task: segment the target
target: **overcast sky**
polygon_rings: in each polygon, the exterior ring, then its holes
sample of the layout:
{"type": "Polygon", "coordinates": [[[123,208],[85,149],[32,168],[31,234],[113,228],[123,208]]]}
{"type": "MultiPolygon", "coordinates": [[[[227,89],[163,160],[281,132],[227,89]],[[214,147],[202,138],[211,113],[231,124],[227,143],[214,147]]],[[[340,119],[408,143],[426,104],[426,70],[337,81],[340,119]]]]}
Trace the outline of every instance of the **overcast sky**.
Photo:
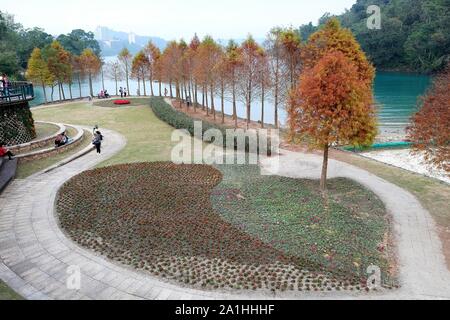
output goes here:
{"type": "Polygon", "coordinates": [[[106,26],[118,31],[134,32],[139,35],[160,36],[168,40],[178,38],[190,38],[196,32],[201,36],[208,34],[218,38],[244,38],[249,32],[258,38],[263,36],[274,26],[298,26],[311,21],[315,23],[326,12],[338,14],[351,7],[357,0],[121,0],[1,0],[0,10],[16,15],[16,21],[21,23],[27,28],[36,26],[44,28],[48,33],[55,34],[66,33],[76,28],[94,31],[97,26],[106,26]]]}

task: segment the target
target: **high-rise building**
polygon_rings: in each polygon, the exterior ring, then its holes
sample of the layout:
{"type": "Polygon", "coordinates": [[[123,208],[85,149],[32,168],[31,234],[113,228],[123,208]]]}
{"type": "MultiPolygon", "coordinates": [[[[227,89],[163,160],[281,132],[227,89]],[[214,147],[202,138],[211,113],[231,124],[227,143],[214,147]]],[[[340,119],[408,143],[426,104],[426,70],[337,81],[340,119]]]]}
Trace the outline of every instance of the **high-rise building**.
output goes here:
{"type": "Polygon", "coordinates": [[[136,34],[132,32],[128,34],[128,40],[129,44],[135,44],[136,42],[136,34]]]}

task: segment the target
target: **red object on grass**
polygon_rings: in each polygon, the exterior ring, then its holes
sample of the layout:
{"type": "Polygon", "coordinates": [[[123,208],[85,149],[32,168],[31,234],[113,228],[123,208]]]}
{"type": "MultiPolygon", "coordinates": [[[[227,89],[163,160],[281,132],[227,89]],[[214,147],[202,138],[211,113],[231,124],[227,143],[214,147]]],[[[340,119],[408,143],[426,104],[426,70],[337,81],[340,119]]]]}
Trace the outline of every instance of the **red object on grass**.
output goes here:
{"type": "Polygon", "coordinates": [[[129,100],[116,100],[115,99],[114,104],[119,105],[127,105],[131,103],[129,100]]]}

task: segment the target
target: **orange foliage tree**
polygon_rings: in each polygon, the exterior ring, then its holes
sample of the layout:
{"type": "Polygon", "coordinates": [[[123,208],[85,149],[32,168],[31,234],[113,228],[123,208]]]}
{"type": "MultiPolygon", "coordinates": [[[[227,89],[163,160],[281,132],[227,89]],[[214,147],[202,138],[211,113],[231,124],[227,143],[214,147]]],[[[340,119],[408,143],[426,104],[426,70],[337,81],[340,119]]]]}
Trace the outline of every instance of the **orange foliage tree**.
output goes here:
{"type": "Polygon", "coordinates": [[[198,106],[198,84],[195,77],[196,63],[198,63],[197,59],[198,49],[201,43],[196,33],[190,43],[185,56],[187,67],[189,74],[190,83],[190,87],[192,90],[193,103],[194,107],[194,112],[198,106]]]}
{"type": "Polygon", "coordinates": [[[231,40],[228,45],[226,49],[224,60],[226,71],[227,82],[228,82],[231,94],[233,109],[233,118],[235,122],[235,129],[238,125],[237,106],[237,93],[236,89],[238,72],[243,63],[242,58],[242,50],[235,42],[231,40]]]}
{"type": "MultiPolygon", "coordinates": [[[[47,62],[48,69],[51,74],[56,82],[56,85],[58,85],[60,99],[66,100],[65,95],[63,84],[71,81],[73,71],[71,63],[72,58],[70,53],[57,41],[53,41],[51,45],[44,50],[43,55],[47,62]]],[[[52,101],[53,99],[53,85],[52,87],[52,101]]]]}
{"type": "Polygon", "coordinates": [[[102,63],[101,62],[100,58],[90,49],[85,49],[80,56],[80,60],[83,67],[84,71],[88,77],[89,82],[90,94],[92,96],[94,96],[92,80],[94,76],[98,75],[100,71],[102,63]]]}
{"type": "Polygon", "coordinates": [[[173,86],[175,83],[176,91],[176,98],[180,98],[179,84],[181,69],[181,61],[183,53],[179,45],[176,41],[173,41],[168,44],[163,53],[162,58],[162,77],[163,81],[166,81],[169,85],[170,97],[173,98],[173,86]]]}
{"type": "Polygon", "coordinates": [[[299,84],[295,90],[291,92],[291,98],[289,112],[289,122],[291,130],[295,133],[305,134],[312,139],[313,146],[322,148],[324,152],[324,157],[321,181],[321,189],[325,192],[327,178],[329,147],[338,144],[367,145],[373,143],[377,133],[377,124],[373,102],[372,90],[360,79],[357,66],[340,51],[332,51],[321,58],[315,66],[305,71],[300,78],[299,84]]]}
{"type": "Polygon", "coordinates": [[[368,86],[372,87],[375,74],[375,68],[369,63],[365,54],[362,50],[359,44],[350,30],[341,27],[340,22],[335,18],[328,21],[322,29],[311,35],[306,46],[302,50],[301,55],[304,68],[311,68],[324,56],[331,51],[340,51],[355,64],[359,78],[363,82],[368,86]]]}
{"type": "Polygon", "coordinates": [[[301,39],[299,31],[288,28],[290,29],[281,30],[279,34],[279,40],[281,44],[282,50],[282,59],[284,62],[286,68],[289,87],[292,91],[294,89],[297,83],[300,72],[301,64],[301,52],[302,48],[301,39]]]}
{"type": "Polygon", "coordinates": [[[260,57],[263,50],[250,35],[246,41],[242,43],[241,47],[242,61],[238,70],[238,74],[237,91],[241,101],[245,103],[247,114],[247,129],[251,121],[251,103],[257,98],[258,94],[259,83],[258,79],[259,73],[259,67],[260,57]]]}
{"type": "Polygon", "coordinates": [[[134,78],[138,80],[138,95],[140,95],[140,86],[141,80],[142,80],[144,92],[144,96],[147,96],[146,87],[146,80],[149,68],[150,62],[147,55],[143,52],[145,51],[139,51],[133,59],[132,64],[132,69],[131,74],[132,78],[134,78]]]}
{"type": "Polygon", "coordinates": [[[150,85],[151,95],[154,96],[154,92],[153,85],[154,80],[157,79],[159,87],[159,96],[163,95],[162,94],[161,90],[162,90],[161,86],[163,86],[159,78],[158,80],[158,62],[161,56],[161,53],[158,47],[157,47],[150,41],[144,49],[144,52],[148,61],[147,67],[148,67],[147,73],[150,83],[150,85]]]}
{"type": "Polygon", "coordinates": [[[445,170],[448,175],[450,175],[450,65],[444,72],[436,77],[430,90],[422,99],[422,107],[420,111],[413,116],[411,126],[407,129],[408,133],[408,137],[413,143],[413,152],[424,152],[426,162],[430,165],[445,170]]]}
{"type": "Polygon", "coordinates": [[[133,58],[132,55],[127,48],[125,48],[118,54],[118,59],[122,65],[125,75],[127,86],[128,93],[130,93],[129,78],[131,69],[132,61],[133,58]]]}
{"type": "Polygon", "coordinates": [[[196,59],[197,59],[195,72],[197,78],[202,85],[205,98],[206,105],[207,117],[209,115],[207,99],[208,93],[209,93],[211,104],[211,111],[214,117],[214,121],[216,118],[216,112],[214,102],[214,97],[215,89],[217,78],[217,68],[216,68],[220,61],[221,53],[221,49],[219,45],[214,41],[212,37],[206,36],[199,46],[196,59]]]}

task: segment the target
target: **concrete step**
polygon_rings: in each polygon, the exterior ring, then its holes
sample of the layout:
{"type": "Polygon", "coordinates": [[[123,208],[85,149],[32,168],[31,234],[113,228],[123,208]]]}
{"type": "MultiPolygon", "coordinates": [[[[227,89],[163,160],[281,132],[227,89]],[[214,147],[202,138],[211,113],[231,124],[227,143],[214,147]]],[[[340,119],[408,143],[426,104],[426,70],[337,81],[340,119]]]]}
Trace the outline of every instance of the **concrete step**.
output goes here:
{"type": "Polygon", "coordinates": [[[18,160],[16,159],[10,160],[3,158],[4,159],[0,159],[0,193],[5,189],[8,184],[15,176],[17,168],[18,160]]]}

